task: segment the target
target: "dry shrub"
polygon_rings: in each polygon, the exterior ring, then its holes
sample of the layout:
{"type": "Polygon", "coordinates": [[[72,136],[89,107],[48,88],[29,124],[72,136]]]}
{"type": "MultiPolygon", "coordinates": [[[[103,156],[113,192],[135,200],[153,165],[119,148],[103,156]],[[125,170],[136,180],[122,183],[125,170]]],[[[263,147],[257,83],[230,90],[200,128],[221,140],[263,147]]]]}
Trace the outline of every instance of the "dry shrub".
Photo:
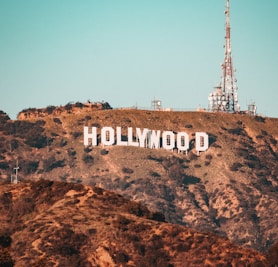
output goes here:
{"type": "Polygon", "coordinates": [[[235,128],[226,130],[228,131],[228,133],[235,135],[246,135],[246,132],[244,131],[245,130],[239,127],[235,128]]]}
{"type": "Polygon", "coordinates": [[[0,238],[0,247],[5,248],[11,247],[10,246],[12,242],[12,239],[11,238],[8,234],[3,234],[5,235],[1,235],[0,238]]]}
{"type": "Polygon", "coordinates": [[[123,167],[122,170],[122,172],[128,174],[132,174],[134,171],[132,169],[125,167],[123,167]]]}
{"type": "Polygon", "coordinates": [[[11,245],[12,241],[11,237],[8,234],[4,234],[0,236],[0,267],[12,267],[14,266],[14,262],[9,252],[9,248],[11,245]]]}
{"type": "Polygon", "coordinates": [[[264,118],[260,116],[255,116],[255,119],[256,121],[264,123],[265,122],[265,118],[264,118]]]}
{"type": "Polygon", "coordinates": [[[117,228],[123,231],[127,231],[128,229],[127,225],[129,225],[131,221],[125,217],[121,215],[118,215],[116,219],[116,220],[113,221],[113,225],[117,228]]]}
{"type": "Polygon", "coordinates": [[[48,266],[48,262],[46,258],[44,257],[41,258],[36,260],[32,263],[32,267],[44,267],[48,266]]]}
{"type": "Polygon", "coordinates": [[[11,207],[13,203],[12,198],[12,193],[10,192],[4,192],[0,197],[0,201],[7,210],[11,207]]]}
{"type": "Polygon", "coordinates": [[[6,249],[0,249],[0,267],[12,267],[14,266],[14,262],[8,250],[6,249]]]}
{"type": "Polygon", "coordinates": [[[45,123],[45,121],[41,120],[40,120],[33,123],[26,121],[16,121],[12,123],[7,123],[5,126],[5,133],[11,135],[25,139],[25,143],[30,146],[32,147],[41,148],[45,147],[49,141],[47,137],[44,133],[44,129],[42,127],[45,123]]]}
{"type": "Polygon", "coordinates": [[[135,223],[131,225],[130,226],[130,231],[137,233],[149,230],[151,229],[151,226],[148,225],[143,223],[135,223]]]}
{"type": "Polygon", "coordinates": [[[208,154],[204,157],[208,160],[212,160],[213,156],[210,154],[208,154]]]}
{"type": "Polygon", "coordinates": [[[138,251],[139,255],[144,256],[146,251],[146,246],[143,244],[138,243],[134,243],[134,248],[138,251]]]}
{"type": "Polygon", "coordinates": [[[242,163],[237,162],[233,163],[233,164],[230,168],[231,171],[237,171],[244,165],[240,164],[242,163]]]}
{"type": "Polygon", "coordinates": [[[0,169],[1,169],[5,170],[10,168],[11,167],[7,164],[9,163],[4,162],[0,162],[0,169]]]}
{"type": "Polygon", "coordinates": [[[39,165],[39,161],[33,161],[25,160],[21,160],[20,162],[22,173],[23,171],[23,174],[27,175],[33,173],[35,173],[37,170],[39,165]]]}
{"type": "Polygon", "coordinates": [[[25,198],[21,198],[16,200],[13,204],[12,213],[13,217],[16,217],[24,215],[30,213],[34,210],[35,206],[33,199],[27,197],[25,198]]]}
{"type": "Polygon", "coordinates": [[[146,249],[144,257],[145,258],[141,258],[137,265],[139,267],[144,267],[148,266],[157,267],[172,267],[173,265],[169,263],[169,258],[167,254],[164,251],[155,249],[151,246],[150,246],[146,249]]]}
{"type": "Polygon", "coordinates": [[[150,213],[148,209],[140,204],[136,202],[132,201],[128,202],[125,206],[126,207],[124,207],[127,212],[135,215],[140,217],[144,216],[148,216],[150,213]]]}
{"type": "Polygon", "coordinates": [[[58,118],[53,118],[53,121],[57,124],[61,125],[62,123],[60,119],[58,118]]]}
{"type": "Polygon", "coordinates": [[[5,111],[0,110],[0,122],[1,124],[6,122],[6,121],[10,120],[9,116],[4,112],[5,111]]]}
{"type": "Polygon", "coordinates": [[[47,106],[46,111],[48,114],[52,114],[53,112],[56,108],[55,106],[51,105],[49,106],[47,106]]]}
{"type": "Polygon", "coordinates": [[[150,175],[153,177],[157,177],[157,178],[161,177],[160,174],[154,171],[150,171],[150,175]]]}
{"type": "Polygon", "coordinates": [[[87,240],[87,236],[81,233],[77,233],[72,230],[69,225],[64,225],[62,228],[58,229],[54,232],[47,236],[42,240],[51,245],[48,247],[49,253],[58,254],[62,256],[71,256],[76,255],[76,260],[78,260],[77,258],[79,258],[80,248],[84,245],[87,240]]]}
{"type": "Polygon", "coordinates": [[[58,145],[58,146],[62,147],[66,146],[68,142],[64,139],[61,139],[58,145]]]}
{"type": "Polygon", "coordinates": [[[64,167],[65,165],[65,161],[63,160],[56,160],[55,156],[50,156],[50,157],[44,160],[43,161],[43,167],[45,172],[48,172],[56,168],[60,167],[64,167]]]}
{"type": "Polygon", "coordinates": [[[93,149],[87,146],[88,147],[84,148],[84,152],[87,153],[91,152],[92,150],[93,149]]]}
{"type": "Polygon", "coordinates": [[[104,190],[103,189],[98,187],[94,187],[93,190],[97,195],[103,195],[104,190]]]}
{"type": "Polygon", "coordinates": [[[184,185],[195,184],[200,183],[201,179],[197,177],[189,175],[185,175],[183,178],[183,183],[184,185]]]}
{"type": "Polygon", "coordinates": [[[113,259],[115,263],[122,264],[126,263],[128,262],[130,258],[127,254],[122,251],[121,251],[117,252],[117,253],[113,255],[113,259]]]}
{"type": "Polygon", "coordinates": [[[76,139],[81,136],[82,136],[82,132],[72,132],[71,135],[72,135],[74,139],[76,139]]]}
{"type": "Polygon", "coordinates": [[[267,259],[269,263],[269,266],[277,266],[278,260],[278,242],[274,244],[269,250],[267,254],[267,259]]]}
{"type": "Polygon", "coordinates": [[[32,197],[34,202],[41,203],[46,203],[51,204],[60,199],[64,197],[65,193],[71,190],[79,191],[83,190],[84,186],[82,184],[78,184],[59,182],[55,182],[41,179],[41,180],[31,184],[31,188],[33,192],[33,193],[32,197]]]}
{"type": "Polygon", "coordinates": [[[104,149],[103,148],[100,152],[101,155],[106,155],[110,152],[108,150],[104,149]]]}
{"type": "Polygon", "coordinates": [[[94,157],[90,155],[84,154],[82,158],[83,162],[88,165],[92,165],[94,161],[94,157]]]}
{"type": "Polygon", "coordinates": [[[11,151],[13,151],[17,149],[19,145],[19,144],[18,140],[14,139],[13,138],[10,142],[10,147],[11,151]]]}
{"type": "Polygon", "coordinates": [[[171,179],[175,180],[179,180],[183,178],[184,174],[184,170],[181,164],[175,164],[171,166],[170,166],[168,170],[169,176],[171,179]]]}

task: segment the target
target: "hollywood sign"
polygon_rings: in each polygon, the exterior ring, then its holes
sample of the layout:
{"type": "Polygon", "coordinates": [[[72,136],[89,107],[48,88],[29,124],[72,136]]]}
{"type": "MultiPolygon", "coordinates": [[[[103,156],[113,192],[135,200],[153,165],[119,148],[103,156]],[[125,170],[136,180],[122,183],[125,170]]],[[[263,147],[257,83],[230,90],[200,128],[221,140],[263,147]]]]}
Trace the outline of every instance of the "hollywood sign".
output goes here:
{"type": "MultiPolygon", "coordinates": [[[[105,127],[101,128],[100,132],[97,127],[91,127],[89,132],[89,127],[85,126],[84,129],[84,146],[98,146],[100,142],[104,146],[118,145],[119,146],[127,146],[142,147],[154,149],[164,148],[164,149],[173,151],[175,148],[179,152],[183,152],[187,153],[190,147],[190,142],[188,134],[185,132],[181,132],[175,133],[171,131],[150,130],[146,128],[141,129],[136,127],[135,130],[131,127],[127,127],[127,137],[123,141],[122,131],[121,127],[116,127],[116,130],[112,127],[105,127]],[[100,133],[100,138],[98,141],[98,134],[100,133]]],[[[195,132],[195,146],[197,153],[208,150],[209,145],[209,138],[207,133],[203,132],[195,132]]]]}

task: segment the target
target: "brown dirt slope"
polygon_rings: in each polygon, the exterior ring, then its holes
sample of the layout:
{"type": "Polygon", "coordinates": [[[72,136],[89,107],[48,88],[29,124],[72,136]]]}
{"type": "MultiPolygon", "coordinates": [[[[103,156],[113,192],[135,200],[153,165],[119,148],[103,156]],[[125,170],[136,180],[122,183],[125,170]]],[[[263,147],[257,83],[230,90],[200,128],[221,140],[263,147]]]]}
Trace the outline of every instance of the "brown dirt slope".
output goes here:
{"type": "Polygon", "coordinates": [[[163,222],[164,218],[161,214],[151,212],[145,207],[137,203],[126,199],[119,195],[96,187],[77,184],[41,180],[37,182],[23,182],[17,185],[1,184],[0,189],[0,218],[1,222],[0,243],[0,266],[13,266],[17,267],[34,266],[57,266],[61,267],[92,266],[106,267],[111,266],[251,266],[271,266],[264,255],[249,249],[238,247],[227,240],[210,233],[201,233],[188,228],[163,222]]]}
{"type": "Polygon", "coordinates": [[[151,210],[163,213],[168,222],[186,226],[203,232],[210,231],[226,237],[239,245],[265,252],[278,241],[278,170],[277,166],[278,150],[278,119],[273,118],[253,117],[242,114],[209,113],[201,112],[168,112],[133,110],[90,110],[79,107],[78,111],[61,112],[42,116],[30,116],[24,120],[10,121],[4,113],[0,118],[0,179],[9,180],[17,159],[20,166],[20,178],[37,180],[41,178],[93,185],[113,191],[144,204],[151,210]],[[83,147],[83,126],[111,127],[122,126],[122,139],[127,137],[127,127],[187,132],[192,142],[188,155],[157,149],[113,146],[83,147]],[[195,134],[198,131],[207,132],[209,136],[209,149],[198,157],[194,147],[195,134]]]}

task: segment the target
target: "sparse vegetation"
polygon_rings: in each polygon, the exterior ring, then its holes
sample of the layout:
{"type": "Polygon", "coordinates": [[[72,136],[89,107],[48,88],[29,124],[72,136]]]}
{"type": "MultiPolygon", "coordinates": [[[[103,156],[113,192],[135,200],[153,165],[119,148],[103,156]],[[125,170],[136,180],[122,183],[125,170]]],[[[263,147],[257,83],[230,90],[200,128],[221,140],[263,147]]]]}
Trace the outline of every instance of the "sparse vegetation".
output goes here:
{"type": "Polygon", "coordinates": [[[46,111],[49,115],[53,113],[53,112],[56,108],[57,107],[50,105],[52,106],[48,106],[46,109],[46,111]]]}
{"type": "Polygon", "coordinates": [[[28,175],[36,172],[38,168],[39,165],[39,161],[35,161],[21,160],[20,165],[21,163],[21,169],[24,175],[28,175]]]}
{"type": "Polygon", "coordinates": [[[106,155],[110,152],[109,151],[105,149],[101,149],[100,152],[101,155],[106,155]]]}
{"type": "Polygon", "coordinates": [[[233,163],[233,164],[230,169],[232,170],[230,171],[237,171],[244,165],[240,164],[242,163],[237,162],[233,163]]]}
{"type": "Polygon", "coordinates": [[[77,139],[78,137],[82,136],[82,132],[73,132],[71,133],[74,139],[77,139]]]}
{"type": "Polygon", "coordinates": [[[19,147],[19,143],[17,139],[12,139],[10,142],[10,148],[11,152],[15,150],[19,147]]]}
{"type": "Polygon", "coordinates": [[[55,156],[50,156],[50,157],[44,160],[43,161],[43,168],[45,172],[48,172],[56,168],[65,166],[65,161],[63,160],[56,160],[55,156]]]}
{"type": "Polygon", "coordinates": [[[123,167],[122,170],[122,172],[128,174],[132,174],[134,171],[131,169],[127,167],[123,167]]]}
{"type": "MultiPolygon", "coordinates": [[[[19,175],[25,179],[37,180],[41,178],[68,181],[101,186],[102,189],[88,189],[88,200],[86,193],[80,196],[74,187],[65,196],[66,200],[61,199],[67,190],[56,191],[56,183],[46,185],[42,188],[36,187],[37,192],[30,196],[25,187],[22,209],[16,201],[17,195],[0,195],[0,209],[2,213],[11,215],[13,206],[19,215],[11,224],[16,224],[27,217],[30,222],[37,211],[28,201],[41,196],[35,203],[47,206],[58,194],[61,202],[42,215],[48,223],[44,227],[55,233],[53,226],[58,224],[57,214],[65,212],[59,209],[60,204],[69,214],[76,205],[82,212],[76,211],[72,219],[68,218],[60,226],[71,224],[77,225],[84,220],[83,206],[88,205],[92,214],[97,210],[102,212],[91,219],[90,228],[95,229],[92,244],[87,242],[82,249],[85,254],[87,247],[94,246],[91,251],[102,250],[114,261],[124,264],[126,254],[131,262],[141,262],[141,256],[146,257],[157,244],[150,241],[154,233],[145,221],[142,230],[139,225],[145,217],[155,219],[154,212],[148,212],[131,203],[129,208],[119,196],[111,197],[104,189],[113,191],[146,204],[146,206],[158,211],[156,218],[164,219],[171,223],[185,225],[203,231],[213,231],[227,236],[235,242],[244,246],[249,245],[258,250],[265,251],[275,242],[278,236],[276,219],[275,215],[278,211],[276,163],[277,159],[276,120],[269,118],[259,121],[254,117],[237,114],[223,114],[159,112],[132,110],[102,110],[102,105],[71,103],[71,108],[58,107],[48,116],[46,109],[35,109],[17,122],[1,118],[0,129],[0,180],[9,182],[17,158],[20,166],[19,175]],[[133,147],[84,147],[81,130],[83,125],[102,127],[120,125],[124,128],[128,126],[160,130],[187,131],[190,138],[190,149],[187,155],[163,150],[133,147]],[[114,239],[119,240],[138,253],[136,258],[125,248],[114,249],[109,239],[104,247],[98,247],[100,234],[106,237],[106,231],[111,232],[114,239]],[[196,131],[207,131],[209,138],[209,150],[197,156],[194,137],[196,131]],[[121,215],[130,221],[125,231],[115,232],[110,228],[117,217],[117,210],[121,210],[121,215]],[[136,227],[143,232],[144,237],[134,234],[136,227]],[[134,219],[135,214],[142,214],[139,220],[134,219]],[[96,225],[95,221],[102,222],[102,226],[96,225]],[[116,205],[111,213],[111,205],[116,205]],[[40,118],[45,119],[36,122],[40,118]]],[[[205,238],[195,238],[193,234],[191,242],[187,240],[173,245],[177,251],[171,253],[178,256],[185,250],[192,251],[191,245],[196,241],[201,256],[206,249],[205,238]]],[[[84,259],[81,251],[72,251],[67,260],[81,264],[84,259]]],[[[167,231],[161,226],[156,225],[156,233],[161,244],[166,241],[167,231]],[[162,227],[164,231],[160,237],[162,227]]],[[[31,264],[37,259],[36,264],[41,256],[40,252],[31,250],[28,256],[31,264]]],[[[16,236],[14,245],[20,247],[19,241],[25,242],[24,238],[16,236]]],[[[81,232],[85,235],[89,235],[88,229],[83,224],[81,232]]],[[[41,230],[40,226],[33,226],[33,232],[41,230]]],[[[73,228],[68,227],[76,234],[80,233],[73,228]]],[[[59,251],[58,260],[64,252],[59,251]]],[[[182,234],[177,233],[177,238],[182,238],[182,234]]],[[[63,260],[63,265],[67,266],[68,262],[63,260]]],[[[126,139],[126,130],[122,131],[126,139]]],[[[39,245],[36,240],[33,247],[39,245]]],[[[100,138],[98,129],[98,143],[100,138]]],[[[23,186],[24,182],[16,186],[23,186]]],[[[0,226],[6,229],[7,225],[0,226]]]]}
{"type": "Polygon", "coordinates": [[[6,170],[6,169],[10,168],[9,164],[5,162],[0,162],[0,169],[6,170]]]}
{"type": "Polygon", "coordinates": [[[92,150],[92,148],[88,146],[84,148],[84,152],[87,153],[91,152],[92,150]]]}
{"type": "Polygon", "coordinates": [[[151,170],[150,175],[153,177],[158,177],[156,178],[161,177],[159,173],[152,171],[151,170]]]}
{"type": "Polygon", "coordinates": [[[58,118],[53,118],[53,121],[57,124],[61,125],[62,123],[60,119],[58,118]]]}
{"type": "Polygon", "coordinates": [[[238,128],[228,129],[228,131],[227,129],[228,133],[235,135],[245,135],[245,131],[240,127],[236,127],[238,128]]]}
{"type": "Polygon", "coordinates": [[[82,158],[83,162],[88,165],[92,165],[94,161],[94,157],[90,155],[86,154],[84,154],[82,158]]]}
{"type": "Polygon", "coordinates": [[[265,118],[264,118],[260,116],[255,116],[255,120],[258,122],[260,122],[264,123],[265,122],[265,118]]]}

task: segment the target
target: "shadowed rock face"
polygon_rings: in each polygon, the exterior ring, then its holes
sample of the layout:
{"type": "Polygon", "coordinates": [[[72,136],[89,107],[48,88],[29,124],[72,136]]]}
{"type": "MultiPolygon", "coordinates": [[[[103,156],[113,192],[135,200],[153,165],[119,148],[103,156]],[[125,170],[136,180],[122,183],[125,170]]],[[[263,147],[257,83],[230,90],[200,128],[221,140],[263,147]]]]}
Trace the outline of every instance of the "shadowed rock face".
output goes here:
{"type": "Polygon", "coordinates": [[[77,112],[58,114],[54,113],[39,119],[31,117],[27,120],[11,121],[7,118],[2,120],[0,126],[0,177],[4,180],[9,179],[18,158],[20,169],[19,174],[22,179],[40,179],[59,180],[97,186],[120,194],[144,204],[151,210],[163,213],[167,222],[190,227],[202,232],[209,231],[228,238],[237,244],[256,249],[265,253],[278,239],[278,170],[277,166],[278,148],[278,119],[255,117],[237,114],[185,112],[160,112],[133,110],[91,110],[79,108],[77,112]],[[187,132],[192,143],[188,155],[163,150],[132,147],[111,146],[83,147],[83,126],[94,126],[100,128],[106,126],[121,126],[123,138],[127,135],[127,127],[187,132]],[[194,134],[199,131],[209,133],[209,149],[198,156],[194,148],[194,134]]]}
{"type": "Polygon", "coordinates": [[[218,237],[211,233],[201,233],[187,227],[165,223],[163,214],[151,212],[144,206],[114,193],[96,187],[77,184],[41,180],[37,182],[23,182],[16,185],[2,184],[0,188],[0,218],[1,222],[0,243],[0,266],[7,266],[160,266],[269,266],[265,256],[256,251],[236,246],[226,239],[218,237]]]}

